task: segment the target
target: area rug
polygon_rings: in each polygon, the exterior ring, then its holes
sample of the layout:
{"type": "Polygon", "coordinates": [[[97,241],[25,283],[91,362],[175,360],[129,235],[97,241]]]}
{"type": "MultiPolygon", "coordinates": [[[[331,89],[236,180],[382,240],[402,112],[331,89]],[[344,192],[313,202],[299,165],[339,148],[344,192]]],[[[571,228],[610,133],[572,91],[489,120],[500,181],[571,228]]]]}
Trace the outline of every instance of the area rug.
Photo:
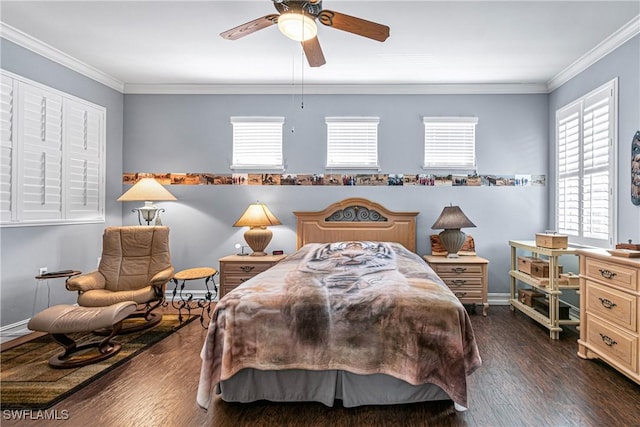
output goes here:
{"type": "MultiPolygon", "coordinates": [[[[135,356],[195,319],[197,316],[191,317],[181,324],[175,314],[164,314],[162,321],[156,326],[146,331],[116,336],[116,341],[122,342],[122,349],[118,354],[104,361],[78,368],[66,369],[53,369],[47,364],[50,357],[63,351],[62,347],[53,340],[50,335],[45,335],[1,352],[0,357],[0,409],[46,409],[135,356]]],[[[83,334],[69,334],[80,344],[105,338],[90,333],[83,334]]]]}

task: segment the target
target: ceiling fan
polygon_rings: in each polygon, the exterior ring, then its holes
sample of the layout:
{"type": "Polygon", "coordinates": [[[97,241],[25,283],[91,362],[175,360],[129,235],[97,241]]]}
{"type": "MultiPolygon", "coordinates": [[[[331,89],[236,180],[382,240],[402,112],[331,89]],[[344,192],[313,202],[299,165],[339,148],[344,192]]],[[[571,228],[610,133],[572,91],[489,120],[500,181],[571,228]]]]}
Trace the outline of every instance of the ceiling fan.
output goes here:
{"type": "Polygon", "coordinates": [[[272,0],[279,14],[269,14],[226,31],[220,34],[224,39],[235,40],[275,24],[279,27],[280,31],[288,37],[301,42],[306,57],[311,67],[319,67],[326,63],[317,35],[316,19],[324,25],[382,42],[389,37],[389,27],[384,25],[330,10],[322,9],[322,0],[272,0]]]}

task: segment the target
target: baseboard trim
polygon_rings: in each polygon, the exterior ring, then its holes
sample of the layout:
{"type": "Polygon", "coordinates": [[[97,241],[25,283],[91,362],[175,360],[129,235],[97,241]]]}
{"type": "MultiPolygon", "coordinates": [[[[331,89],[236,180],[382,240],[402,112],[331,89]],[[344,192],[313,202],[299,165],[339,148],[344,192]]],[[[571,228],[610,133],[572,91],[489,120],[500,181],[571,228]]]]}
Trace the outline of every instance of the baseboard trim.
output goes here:
{"type": "Polygon", "coordinates": [[[0,343],[4,343],[14,339],[19,338],[32,332],[32,331],[27,328],[27,325],[30,319],[26,319],[15,323],[0,327],[0,343]]]}
{"type": "Polygon", "coordinates": [[[508,293],[488,293],[487,297],[489,305],[503,306],[507,306],[511,304],[509,302],[510,298],[510,294],[508,293]]]}

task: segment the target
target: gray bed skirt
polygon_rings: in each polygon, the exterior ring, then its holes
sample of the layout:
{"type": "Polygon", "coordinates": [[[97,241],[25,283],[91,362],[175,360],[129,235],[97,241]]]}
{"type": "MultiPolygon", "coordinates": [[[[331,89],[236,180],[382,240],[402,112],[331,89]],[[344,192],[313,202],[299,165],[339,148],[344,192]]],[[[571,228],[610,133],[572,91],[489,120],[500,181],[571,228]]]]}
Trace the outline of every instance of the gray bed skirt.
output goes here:
{"type": "MultiPolygon", "coordinates": [[[[452,399],[441,388],[434,384],[412,385],[397,378],[382,374],[360,375],[340,370],[319,371],[299,370],[265,371],[253,369],[243,369],[230,378],[219,383],[216,390],[223,400],[229,402],[251,402],[261,400],[280,402],[299,402],[312,401],[319,402],[331,407],[337,399],[341,400],[344,407],[353,407],[365,405],[384,405],[401,404],[452,399]]],[[[461,411],[467,409],[456,404],[456,410],[461,411]]]]}

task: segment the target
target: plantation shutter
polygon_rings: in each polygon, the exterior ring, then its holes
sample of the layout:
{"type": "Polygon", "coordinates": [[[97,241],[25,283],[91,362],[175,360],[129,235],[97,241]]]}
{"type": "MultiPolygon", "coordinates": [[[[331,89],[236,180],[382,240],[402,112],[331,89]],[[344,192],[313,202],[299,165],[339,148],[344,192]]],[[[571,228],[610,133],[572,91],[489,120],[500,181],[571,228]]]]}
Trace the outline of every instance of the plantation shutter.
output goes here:
{"type": "Polygon", "coordinates": [[[425,128],[424,155],[423,168],[428,169],[460,169],[475,170],[476,166],[475,145],[475,129],[478,119],[474,117],[422,117],[425,128]]]}
{"type": "Polygon", "coordinates": [[[580,187],[580,113],[575,108],[566,112],[558,121],[558,160],[559,164],[558,183],[559,198],[558,203],[558,228],[561,233],[575,236],[579,235],[580,187]]]}
{"type": "Polygon", "coordinates": [[[609,88],[605,88],[588,97],[585,101],[583,117],[584,159],[583,207],[582,218],[584,236],[597,239],[607,239],[609,235],[609,214],[610,186],[609,163],[611,159],[610,154],[610,148],[612,140],[611,133],[611,106],[612,97],[609,88]]]}
{"type": "Polygon", "coordinates": [[[18,174],[18,220],[53,220],[62,218],[62,97],[56,93],[20,82],[18,86],[19,90],[19,133],[21,137],[20,164],[21,169],[18,174]]]}
{"type": "Polygon", "coordinates": [[[102,139],[104,123],[104,112],[98,109],[74,100],[64,99],[64,106],[65,115],[64,119],[66,166],[65,182],[66,198],[66,212],[67,218],[96,218],[101,216],[103,207],[101,205],[101,178],[102,160],[100,156],[103,143],[102,139]]]}
{"type": "Polygon", "coordinates": [[[13,163],[15,152],[14,105],[15,105],[14,88],[14,81],[12,78],[2,75],[0,82],[0,221],[11,221],[12,209],[14,201],[12,195],[12,183],[13,163]]]}
{"type": "Polygon", "coordinates": [[[282,148],[284,117],[231,117],[231,122],[233,126],[233,152],[232,169],[284,169],[283,154],[282,148]]]}
{"type": "Polygon", "coordinates": [[[379,117],[327,117],[325,121],[327,126],[327,157],[326,168],[364,168],[379,169],[378,158],[378,131],[379,117]]]}
{"type": "Polygon", "coordinates": [[[614,159],[612,155],[615,135],[615,113],[616,81],[614,80],[560,110],[556,114],[558,188],[557,201],[557,223],[558,231],[576,237],[576,243],[596,245],[609,245],[613,243],[613,232],[614,210],[612,180],[615,173],[614,159]]]}

